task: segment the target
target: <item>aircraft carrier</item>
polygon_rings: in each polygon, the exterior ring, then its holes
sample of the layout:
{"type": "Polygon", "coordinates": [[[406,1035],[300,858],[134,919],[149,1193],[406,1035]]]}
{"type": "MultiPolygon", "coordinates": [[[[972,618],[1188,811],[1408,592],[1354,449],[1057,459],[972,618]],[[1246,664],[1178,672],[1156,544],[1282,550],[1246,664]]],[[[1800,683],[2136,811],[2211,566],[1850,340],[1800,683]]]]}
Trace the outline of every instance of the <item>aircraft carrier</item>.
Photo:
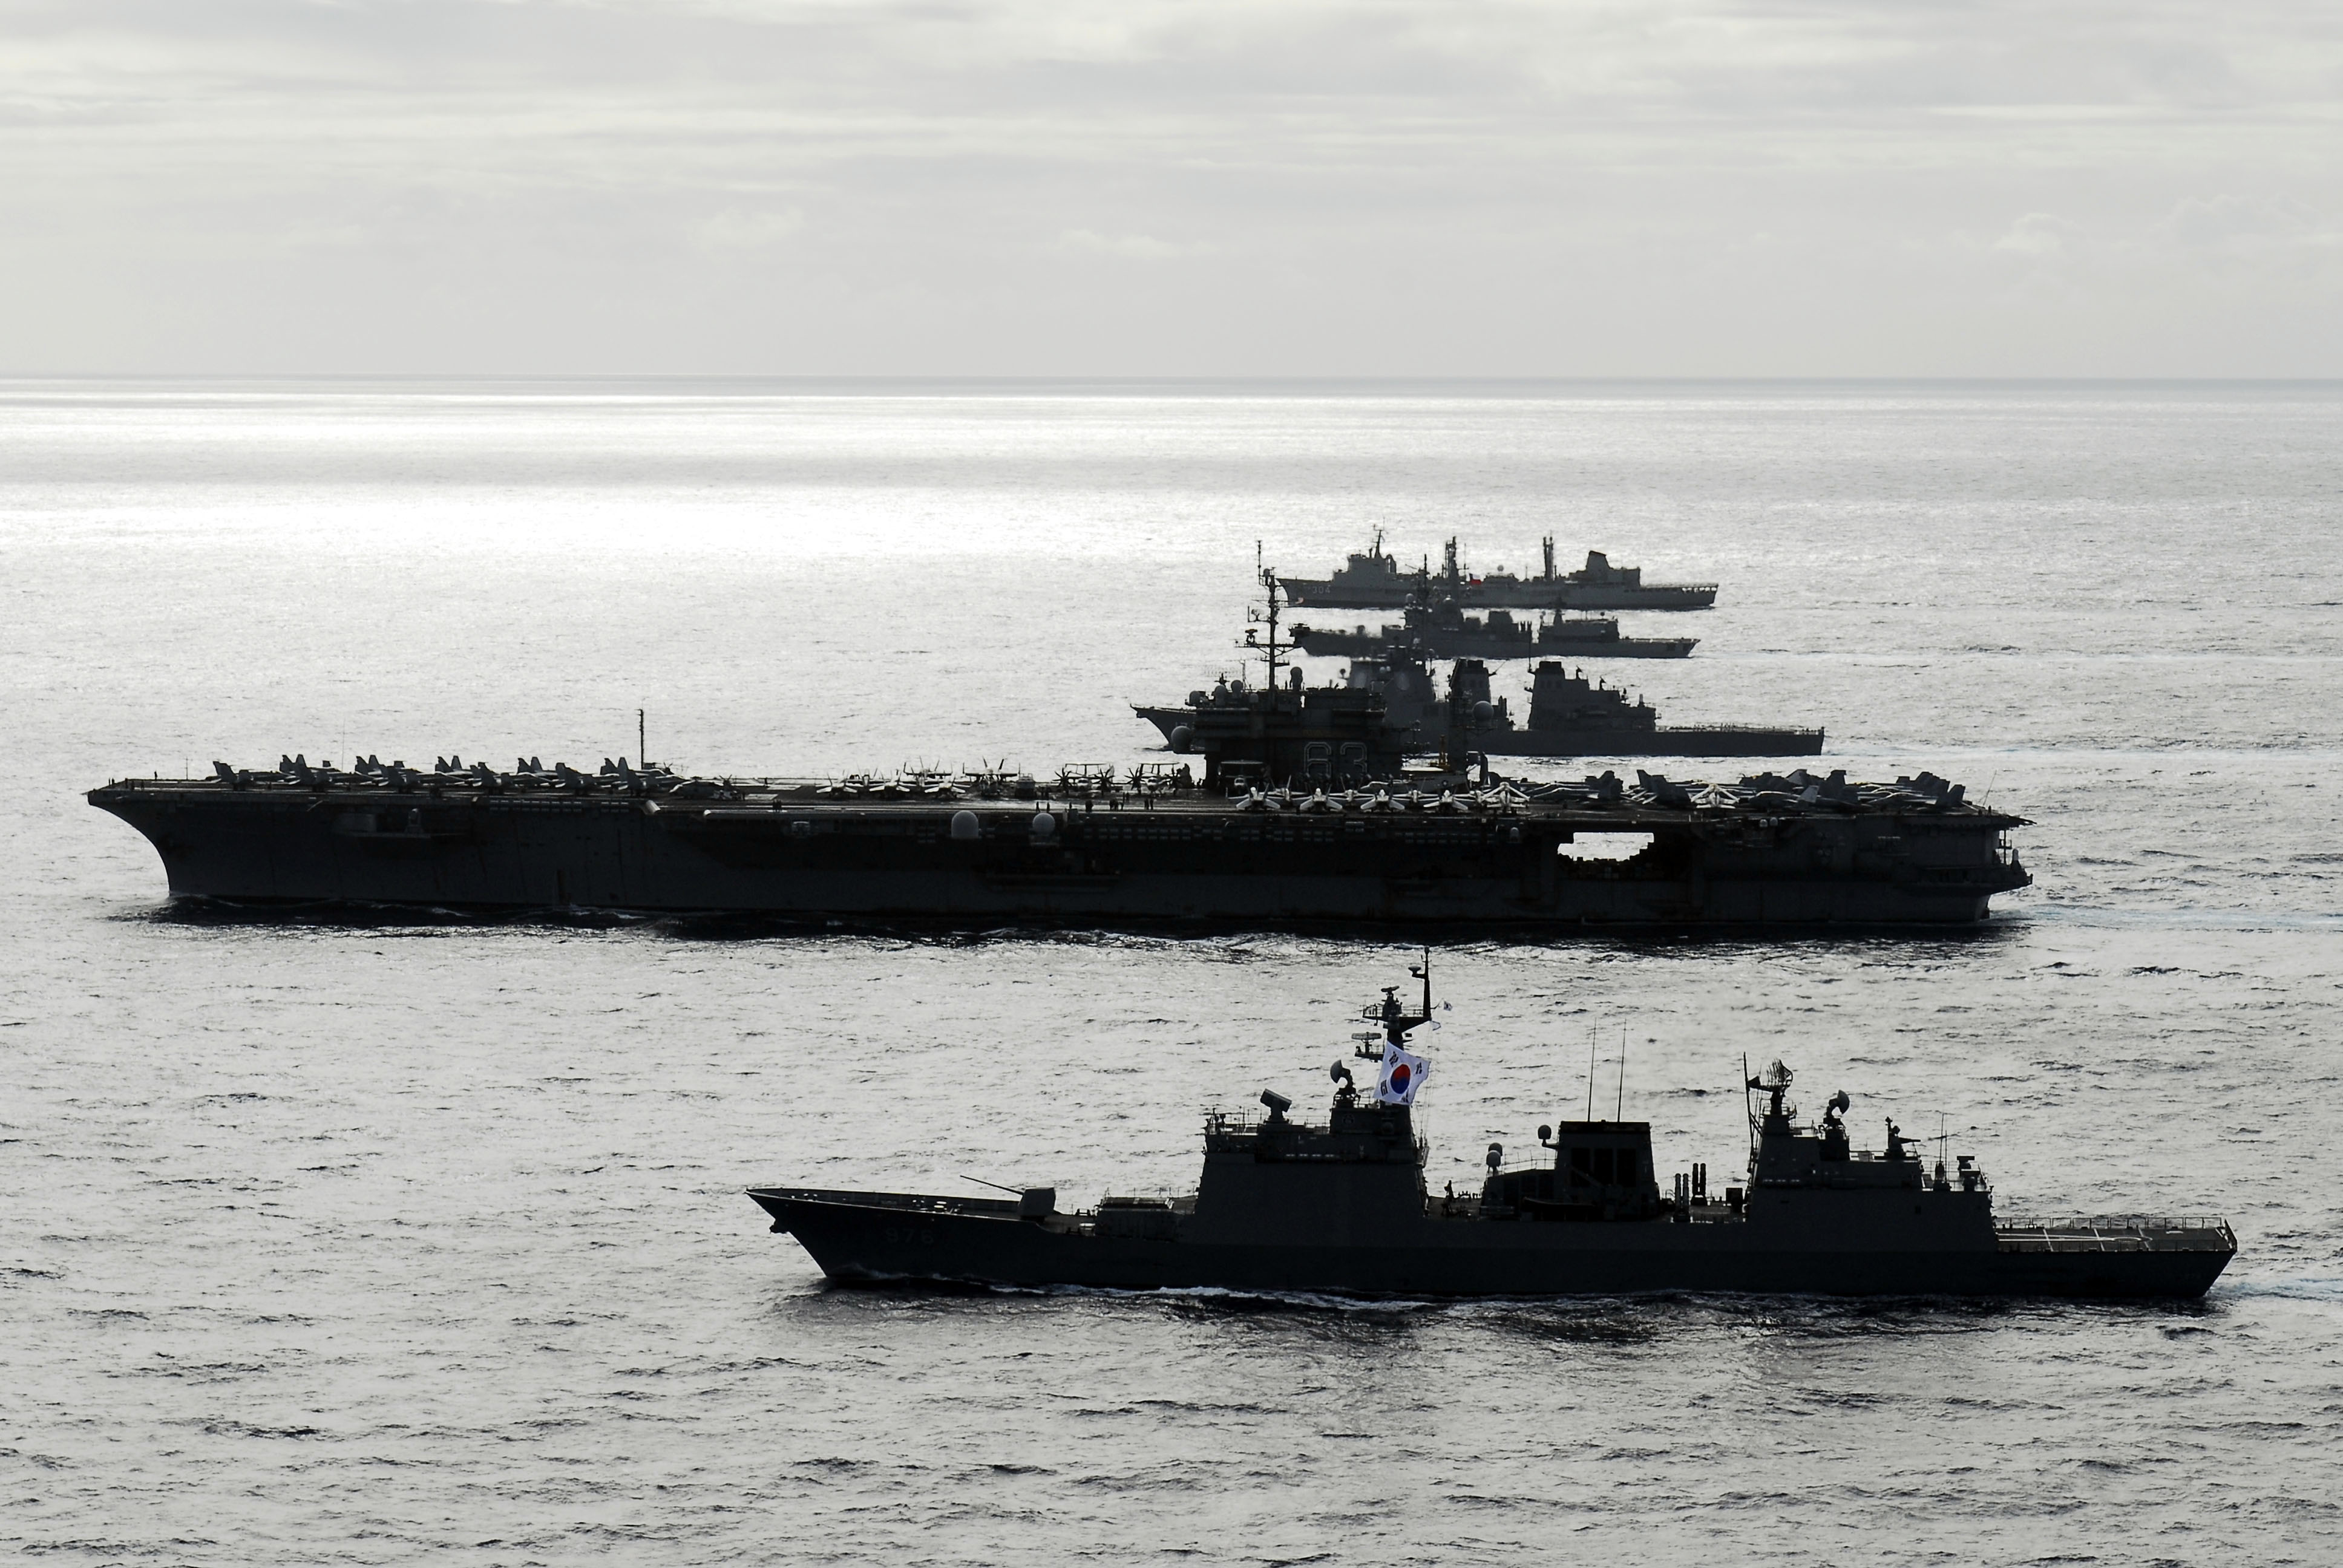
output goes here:
{"type": "Polygon", "coordinates": [[[1538,784],[1453,771],[1410,772],[1366,749],[1381,712],[1303,711],[1300,692],[1262,691],[1248,717],[1230,710],[1226,734],[1206,739],[1204,778],[1184,764],[1068,769],[1048,779],[986,773],[832,780],[690,778],[615,764],[604,770],[374,764],[336,770],[295,759],[259,773],[222,765],[209,779],[118,779],[87,797],[146,836],[159,855],[171,898],[259,911],[339,909],[492,913],[595,910],[980,928],[1013,923],[1554,930],[1581,927],[1968,926],[1988,919],[1991,897],[2030,881],[2007,838],[2023,819],[1972,804],[1928,776],[1888,785],[1774,779],[1690,785],[1654,775],[1538,784]]]}
{"type": "Polygon", "coordinates": [[[1409,769],[1430,691],[1413,688],[1394,715],[1393,679],[1305,689],[1278,633],[1279,581],[1266,572],[1268,633],[1245,638],[1267,661],[1269,682],[1200,694],[1168,732],[1172,749],[1201,762],[1068,766],[1045,778],[998,769],[821,780],[695,777],[608,759],[594,773],[524,756],[510,771],[440,757],[428,771],[368,756],[342,769],[292,755],[257,771],[218,761],[206,779],[116,779],[86,798],[144,833],[159,853],[172,898],[253,910],[347,908],[493,912],[586,910],[978,928],[1023,922],[1102,927],[1160,924],[1551,930],[1577,926],[1786,928],[1975,924],[1989,918],[1991,896],[2030,882],[2007,837],[2024,819],[1980,807],[1930,773],[1878,786],[1800,774],[1690,784],[1640,771],[1633,788],[1608,772],[1579,782],[1510,780],[1492,772],[1477,730],[1499,736],[1492,704],[1453,702],[1436,765],[1409,769]]]}

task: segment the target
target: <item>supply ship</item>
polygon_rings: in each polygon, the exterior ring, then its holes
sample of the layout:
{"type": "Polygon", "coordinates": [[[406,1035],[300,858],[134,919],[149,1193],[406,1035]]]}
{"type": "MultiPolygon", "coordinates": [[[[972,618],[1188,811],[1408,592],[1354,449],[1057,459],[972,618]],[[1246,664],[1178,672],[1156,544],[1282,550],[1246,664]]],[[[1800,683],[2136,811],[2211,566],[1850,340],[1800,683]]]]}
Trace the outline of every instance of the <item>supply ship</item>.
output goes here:
{"type": "Polygon", "coordinates": [[[1384,547],[1383,531],[1377,529],[1367,551],[1350,554],[1343,566],[1324,579],[1285,578],[1293,605],[1325,608],[1395,609],[1443,596],[1465,607],[1564,610],[1689,610],[1714,607],[1716,584],[1644,584],[1640,568],[1614,567],[1603,551],[1589,551],[1584,567],[1567,573],[1558,571],[1554,538],[1542,540],[1543,568],[1538,576],[1524,578],[1499,570],[1476,576],[1462,564],[1456,538],[1445,541],[1443,566],[1435,573],[1427,562],[1404,569],[1384,547]]]}
{"type": "Polygon", "coordinates": [[[1412,1011],[1387,988],[1353,1056],[1371,1064],[1372,1091],[1337,1057],[1332,1110],[1322,1124],[1293,1119],[1289,1097],[1263,1091],[1264,1117],[1216,1112],[1206,1117],[1202,1176],[1192,1194],[1104,1198],[1093,1210],[1059,1212],[1056,1188],[1036,1186],[1000,1199],[779,1187],[749,1191],[778,1232],[791,1233],[830,1279],[850,1283],[913,1282],[1136,1290],[1210,1288],[1412,1297],[1715,1292],[1860,1296],[2198,1298],[2237,1251],[2232,1230],[2217,1216],[2025,1220],[1996,1217],[1990,1181],[1971,1155],[1929,1161],[1889,1119],[1884,1150],[1857,1151],[1844,1120],[1852,1100],[1836,1093],[1817,1123],[1804,1124],[1787,1097],[1794,1075],[1779,1062],[1743,1081],[1750,1141],[1745,1176],[1716,1191],[1701,1162],[1675,1173],[1664,1194],[1648,1121],[1580,1120],[1539,1126],[1540,1158],[1513,1163],[1492,1142],[1479,1193],[1429,1192],[1413,1110],[1435,1065],[1406,1044],[1433,1014],[1428,954],[1420,1009],[1412,1011]]]}
{"type": "Polygon", "coordinates": [[[592,772],[523,757],[511,771],[441,757],[428,771],[368,756],[342,769],[292,755],[260,771],[218,763],[208,779],[117,779],[87,797],[146,835],[162,859],[171,897],[256,910],[340,908],[493,912],[595,910],[981,928],[1007,923],[1557,930],[1581,927],[1961,926],[1987,920],[1991,896],[2030,882],[2007,837],[2024,819],[1981,808],[1931,774],[1879,785],[1761,776],[1736,783],[1681,783],[1656,774],[1546,783],[1496,776],[1483,753],[1460,749],[1502,731],[1455,727],[1433,767],[1408,767],[1416,729],[1393,724],[1385,692],[1372,683],[1303,689],[1298,668],[1282,684],[1273,578],[1268,639],[1246,639],[1268,659],[1270,683],[1193,706],[1172,742],[1197,762],[1071,766],[1041,778],[1001,769],[825,779],[689,777],[618,759],[592,772]]]}

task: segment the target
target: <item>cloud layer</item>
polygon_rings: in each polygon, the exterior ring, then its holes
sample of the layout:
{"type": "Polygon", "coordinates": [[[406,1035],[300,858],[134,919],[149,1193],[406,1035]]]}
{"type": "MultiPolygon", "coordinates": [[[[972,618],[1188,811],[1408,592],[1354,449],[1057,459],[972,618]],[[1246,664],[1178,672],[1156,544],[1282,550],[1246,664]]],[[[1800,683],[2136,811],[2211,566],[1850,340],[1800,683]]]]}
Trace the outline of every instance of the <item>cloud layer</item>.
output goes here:
{"type": "Polygon", "coordinates": [[[0,4],[1,369],[36,371],[548,372],[1099,375],[2343,375],[2343,12],[2300,4],[1704,3],[1461,4],[830,0],[206,0],[0,4]]]}

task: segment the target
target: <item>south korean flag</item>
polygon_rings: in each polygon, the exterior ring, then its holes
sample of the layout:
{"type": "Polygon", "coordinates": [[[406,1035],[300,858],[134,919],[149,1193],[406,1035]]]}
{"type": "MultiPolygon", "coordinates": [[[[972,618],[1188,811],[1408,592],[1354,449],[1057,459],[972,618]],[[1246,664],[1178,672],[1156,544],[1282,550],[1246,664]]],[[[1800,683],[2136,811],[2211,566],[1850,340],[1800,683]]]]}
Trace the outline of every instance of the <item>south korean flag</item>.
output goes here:
{"type": "Polygon", "coordinates": [[[1411,1106],[1428,1071],[1429,1064],[1425,1059],[1411,1054],[1395,1044],[1387,1044],[1383,1050],[1376,1097],[1378,1104],[1411,1106]]]}

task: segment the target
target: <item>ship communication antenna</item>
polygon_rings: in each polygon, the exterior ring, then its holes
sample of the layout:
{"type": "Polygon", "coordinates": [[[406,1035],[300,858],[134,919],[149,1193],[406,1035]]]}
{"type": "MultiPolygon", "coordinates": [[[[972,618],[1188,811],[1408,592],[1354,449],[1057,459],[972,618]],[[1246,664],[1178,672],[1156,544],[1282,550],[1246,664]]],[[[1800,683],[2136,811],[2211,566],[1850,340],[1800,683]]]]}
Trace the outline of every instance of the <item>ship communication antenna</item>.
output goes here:
{"type": "Polygon", "coordinates": [[[1591,1124],[1594,1078],[1596,1060],[1596,1039],[1595,1030],[1590,1027],[1589,1066],[1587,1075],[1587,1093],[1585,1121],[1591,1124]]]}
{"type": "Polygon", "coordinates": [[[647,731],[645,709],[638,708],[639,743],[637,755],[639,763],[647,769],[649,765],[648,758],[646,735],[647,731]]]}
{"type": "Polygon", "coordinates": [[[1614,1109],[1614,1121],[1624,1121],[1624,1091],[1628,1046],[1626,1031],[1622,1030],[1622,1048],[1618,1071],[1617,1098],[1614,1109]]]}

